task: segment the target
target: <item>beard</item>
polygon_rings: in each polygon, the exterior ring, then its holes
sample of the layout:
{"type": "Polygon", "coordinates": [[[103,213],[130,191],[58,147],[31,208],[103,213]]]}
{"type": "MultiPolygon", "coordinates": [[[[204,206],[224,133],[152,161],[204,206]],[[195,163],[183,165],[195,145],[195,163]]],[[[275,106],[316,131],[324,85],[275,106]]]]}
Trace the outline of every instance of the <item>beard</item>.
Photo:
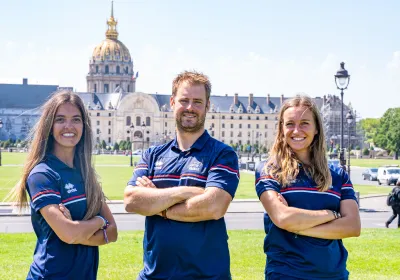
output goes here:
{"type": "Polygon", "coordinates": [[[204,127],[206,115],[204,112],[204,115],[200,116],[196,113],[187,111],[185,111],[180,114],[181,115],[176,116],[176,125],[178,130],[184,132],[190,133],[194,133],[199,131],[204,128],[204,127]],[[187,125],[185,125],[183,119],[182,121],[183,115],[183,114],[188,113],[195,115],[197,120],[195,123],[191,123],[187,125]]]}

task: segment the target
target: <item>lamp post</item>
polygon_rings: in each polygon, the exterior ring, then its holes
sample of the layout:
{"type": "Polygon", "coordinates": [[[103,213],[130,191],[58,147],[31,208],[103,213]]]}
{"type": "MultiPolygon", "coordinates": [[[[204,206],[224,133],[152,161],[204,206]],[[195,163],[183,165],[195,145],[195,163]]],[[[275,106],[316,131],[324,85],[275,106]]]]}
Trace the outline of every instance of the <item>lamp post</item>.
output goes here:
{"type": "Polygon", "coordinates": [[[133,166],[133,138],[134,127],[133,122],[130,126],[128,131],[127,132],[129,135],[130,133],[130,166],[133,166]]]}
{"type": "Polygon", "coordinates": [[[343,148],[344,136],[344,121],[343,117],[344,111],[343,98],[344,90],[348,87],[350,79],[350,75],[349,75],[347,70],[344,67],[345,63],[341,61],[340,66],[340,68],[334,76],[335,78],[335,82],[337,87],[341,92],[341,128],[340,149],[340,164],[343,166],[347,165],[346,164],[344,156],[343,148]]]}
{"type": "Polygon", "coordinates": [[[101,141],[100,136],[101,138],[101,132],[99,128],[97,131],[98,138],[97,136],[98,140],[98,144],[99,154],[101,154],[102,147],[101,146],[101,141]]]}
{"type": "Polygon", "coordinates": [[[348,170],[347,170],[349,178],[350,180],[350,155],[351,143],[350,138],[351,140],[350,133],[350,128],[353,121],[353,116],[350,110],[346,115],[346,119],[348,124],[348,170]]]}
{"type": "MultiPolygon", "coordinates": [[[[0,132],[2,128],[3,127],[3,123],[1,119],[0,120],[0,132]]],[[[1,165],[1,146],[0,148],[0,167],[1,165]]]]}
{"type": "Polygon", "coordinates": [[[248,132],[248,140],[250,143],[250,145],[247,146],[248,154],[248,161],[250,158],[251,148],[250,136],[250,132],[248,132]]]}
{"type": "Polygon", "coordinates": [[[144,147],[144,131],[146,127],[145,123],[143,121],[141,126],[142,132],[142,157],[143,159],[144,147]]]}

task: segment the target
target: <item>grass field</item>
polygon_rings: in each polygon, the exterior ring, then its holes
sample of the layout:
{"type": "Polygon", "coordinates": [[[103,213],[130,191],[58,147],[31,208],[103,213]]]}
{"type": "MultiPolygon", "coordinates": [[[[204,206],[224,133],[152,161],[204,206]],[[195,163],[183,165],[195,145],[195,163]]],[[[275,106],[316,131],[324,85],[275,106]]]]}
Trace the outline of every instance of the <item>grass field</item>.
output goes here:
{"type": "MultiPolygon", "coordinates": [[[[99,155],[94,157],[97,172],[100,176],[104,191],[108,198],[112,200],[122,200],[123,191],[132,174],[133,168],[129,166],[130,158],[127,156],[122,156],[118,155],[114,156],[104,155],[99,155]]],[[[24,161],[26,157],[26,153],[2,153],[2,163],[5,164],[0,169],[0,201],[3,201],[6,195],[12,187],[13,187],[20,177],[22,167],[20,166],[24,161]]],[[[254,175],[245,172],[241,172],[241,177],[239,186],[235,198],[240,199],[257,199],[254,187],[254,175]]],[[[360,192],[360,195],[377,194],[386,194],[390,192],[392,188],[384,186],[372,186],[356,185],[355,189],[360,192]]],[[[134,161],[138,161],[139,157],[134,155],[134,161]]],[[[372,161],[369,159],[363,159],[360,161],[372,161]]]]}
{"type": "MultiPolygon", "coordinates": [[[[400,230],[380,229],[365,229],[359,238],[352,238],[343,240],[349,252],[348,267],[351,280],[379,280],[388,279],[393,280],[400,279],[397,269],[400,256],[400,250],[398,250],[398,241],[400,237],[400,230]]],[[[106,246],[102,246],[100,252],[100,266],[97,279],[135,279],[142,266],[142,238],[143,232],[139,231],[119,232],[119,238],[117,242],[106,246]]],[[[264,231],[255,231],[243,230],[243,231],[229,231],[229,243],[231,255],[231,270],[233,279],[244,280],[253,280],[264,279],[263,273],[265,262],[265,256],[262,248],[264,235],[264,231]]],[[[31,263],[35,242],[35,234],[0,234],[0,255],[2,260],[0,264],[0,273],[2,280],[24,279],[31,263]]]]}

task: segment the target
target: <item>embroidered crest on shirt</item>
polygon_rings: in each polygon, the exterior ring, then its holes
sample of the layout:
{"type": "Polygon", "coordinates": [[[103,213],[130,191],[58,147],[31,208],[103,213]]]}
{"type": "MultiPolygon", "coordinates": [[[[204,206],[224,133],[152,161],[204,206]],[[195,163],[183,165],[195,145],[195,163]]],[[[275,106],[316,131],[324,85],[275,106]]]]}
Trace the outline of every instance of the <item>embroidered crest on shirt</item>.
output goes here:
{"type": "Polygon", "coordinates": [[[76,192],[77,190],[74,186],[73,184],[69,183],[68,182],[65,186],[65,189],[67,190],[67,194],[68,193],[76,192]]]}
{"type": "Polygon", "coordinates": [[[157,170],[161,169],[163,165],[163,162],[160,160],[158,160],[157,162],[156,160],[155,167],[154,169],[157,170]]]}
{"type": "Polygon", "coordinates": [[[203,164],[196,159],[194,158],[190,163],[188,169],[192,171],[200,171],[202,169],[203,165],[203,164]]]}

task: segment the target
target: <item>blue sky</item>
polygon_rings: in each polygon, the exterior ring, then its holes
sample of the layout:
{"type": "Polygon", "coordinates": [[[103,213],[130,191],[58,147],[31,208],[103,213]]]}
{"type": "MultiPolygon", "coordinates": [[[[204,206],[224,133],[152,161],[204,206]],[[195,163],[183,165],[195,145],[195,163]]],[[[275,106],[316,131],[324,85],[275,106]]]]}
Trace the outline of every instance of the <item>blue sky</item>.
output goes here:
{"type": "MultiPolygon", "coordinates": [[[[209,75],[213,85],[213,95],[232,95],[236,92],[243,96],[253,92],[256,96],[292,96],[297,93],[305,93],[313,97],[339,93],[335,85],[333,76],[339,67],[339,62],[344,61],[351,76],[350,84],[344,95],[345,104],[351,103],[361,117],[381,117],[389,107],[400,107],[400,19],[398,15],[400,1],[320,1],[316,0],[290,1],[182,0],[115,0],[114,5],[114,15],[118,22],[119,39],[129,48],[134,61],[134,69],[139,72],[137,91],[170,94],[172,78],[184,69],[196,69],[209,75]]],[[[86,77],[90,57],[95,46],[105,38],[106,21],[110,14],[111,0],[10,0],[1,2],[0,17],[1,34],[0,39],[0,83],[21,83],[26,76],[31,84],[57,84],[61,86],[72,86],[78,91],[86,91],[86,77]]]]}

